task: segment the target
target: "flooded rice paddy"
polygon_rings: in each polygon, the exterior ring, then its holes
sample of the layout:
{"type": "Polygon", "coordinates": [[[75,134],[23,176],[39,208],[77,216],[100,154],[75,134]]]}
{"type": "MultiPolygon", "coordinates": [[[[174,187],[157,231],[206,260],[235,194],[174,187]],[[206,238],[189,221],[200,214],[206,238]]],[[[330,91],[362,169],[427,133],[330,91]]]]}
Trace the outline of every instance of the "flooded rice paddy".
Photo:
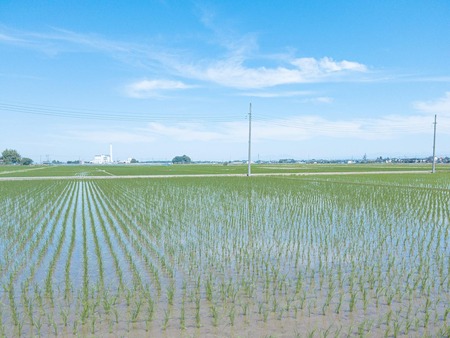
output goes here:
{"type": "Polygon", "coordinates": [[[235,336],[316,337],[357,335],[362,336],[448,336],[450,332],[450,214],[450,190],[446,176],[409,174],[396,176],[383,175],[324,177],[257,177],[88,180],[84,179],[2,182],[0,186],[0,336],[235,336]]]}

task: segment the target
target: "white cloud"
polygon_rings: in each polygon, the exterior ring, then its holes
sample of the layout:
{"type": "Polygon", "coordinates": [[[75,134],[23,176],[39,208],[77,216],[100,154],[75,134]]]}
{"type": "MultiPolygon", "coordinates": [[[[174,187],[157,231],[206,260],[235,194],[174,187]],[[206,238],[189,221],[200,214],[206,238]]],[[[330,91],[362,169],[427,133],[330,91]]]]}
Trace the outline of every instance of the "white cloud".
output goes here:
{"type": "Polygon", "coordinates": [[[423,112],[430,113],[450,115],[450,92],[446,92],[444,96],[436,100],[428,101],[420,101],[413,103],[413,107],[418,110],[423,112]]]}
{"type": "Polygon", "coordinates": [[[333,98],[329,97],[319,97],[311,99],[315,102],[322,103],[331,103],[335,100],[333,98]]]}
{"type": "Polygon", "coordinates": [[[148,135],[145,130],[136,128],[135,130],[131,131],[112,130],[106,131],[98,131],[82,130],[70,129],[64,137],[65,138],[75,139],[85,142],[83,141],[106,143],[123,143],[127,144],[132,143],[147,143],[152,142],[156,139],[153,137],[148,135]]]}
{"type": "MultiPolygon", "coordinates": [[[[401,116],[393,115],[376,118],[331,120],[318,116],[294,116],[287,118],[273,118],[265,117],[259,120],[256,115],[252,124],[253,140],[257,142],[268,141],[299,141],[323,137],[341,139],[369,140],[373,141],[395,139],[399,137],[411,135],[432,134],[432,118],[423,115],[401,116]]],[[[188,142],[216,142],[227,143],[246,142],[248,135],[248,121],[235,121],[212,124],[192,123],[149,123],[147,127],[135,131],[131,133],[136,139],[149,137],[155,139],[167,138],[173,141],[188,142]]],[[[440,120],[443,133],[450,128],[450,118],[440,120]]],[[[95,135],[106,140],[108,135],[95,135]]],[[[96,134],[91,133],[91,138],[96,134]]]]}
{"type": "Polygon", "coordinates": [[[346,75],[357,72],[359,73],[368,71],[365,65],[356,62],[344,61],[337,62],[327,57],[318,60],[313,58],[303,58],[295,59],[290,62],[291,67],[281,66],[269,68],[264,66],[251,68],[244,65],[246,60],[241,57],[231,57],[231,58],[215,62],[212,62],[207,65],[192,65],[188,66],[180,64],[176,66],[178,71],[182,72],[184,76],[191,77],[201,80],[213,82],[224,86],[243,89],[252,89],[274,87],[280,85],[319,82],[329,80],[331,75],[346,75]]]}
{"type": "Polygon", "coordinates": [[[245,68],[242,63],[231,59],[212,63],[206,67],[198,66],[185,67],[180,64],[179,68],[185,75],[191,77],[204,81],[212,82],[227,87],[238,88],[243,89],[272,87],[283,84],[289,84],[302,82],[302,78],[297,71],[281,67],[272,69],[264,67],[254,68],[245,68]]]}
{"type": "MultiPolygon", "coordinates": [[[[271,145],[271,151],[276,151],[281,143],[280,151],[294,152],[296,142],[301,142],[311,140],[329,144],[329,149],[336,149],[336,144],[345,144],[351,148],[367,142],[374,144],[385,141],[394,147],[404,139],[429,138],[430,146],[433,132],[433,116],[421,115],[401,116],[395,115],[372,118],[329,119],[315,115],[306,116],[300,115],[284,118],[265,116],[258,117],[255,113],[252,125],[252,138],[255,145],[271,145]]],[[[98,130],[72,128],[67,132],[57,136],[78,144],[99,144],[103,145],[113,143],[119,149],[122,143],[122,149],[152,149],[151,153],[161,155],[181,149],[186,153],[196,148],[198,153],[203,153],[204,158],[210,157],[214,149],[227,149],[230,154],[234,152],[240,153],[241,149],[245,149],[248,139],[248,120],[237,121],[209,123],[179,123],[166,121],[155,123],[149,123],[140,127],[133,127],[98,130]]],[[[450,117],[439,119],[439,136],[450,136],[450,117]]],[[[215,156],[221,152],[218,150],[215,156]]]]}
{"type": "Polygon", "coordinates": [[[282,91],[275,90],[271,91],[260,91],[244,92],[240,93],[240,96],[250,97],[269,98],[280,98],[299,97],[303,98],[299,100],[299,102],[308,103],[328,104],[333,102],[334,100],[333,98],[325,96],[315,96],[315,93],[311,91],[282,91]]]}
{"type": "Polygon", "coordinates": [[[160,96],[162,91],[179,90],[188,89],[194,87],[186,84],[180,81],[162,80],[142,80],[130,84],[125,87],[125,94],[130,97],[135,98],[141,98],[156,97],[160,96]]]}
{"type": "MultiPolygon", "coordinates": [[[[403,136],[432,133],[432,118],[423,115],[403,116],[392,115],[379,118],[336,120],[331,120],[316,116],[295,116],[287,118],[265,118],[260,120],[255,116],[252,126],[252,133],[254,141],[299,141],[321,137],[362,140],[384,140],[393,139],[403,136]]],[[[149,128],[149,134],[162,136],[181,141],[218,141],[228,143],[245,142],[248,136],[248,121],[240,122],[223,122],[214,126],[190,123],[169,125],[161,123],[150,123],[149,128]]],[[[442,134],[450,127],[450,119],[441,119],[442,134]]]]}
{"type": "MultiPolygon", "coordinates": [[[[297,116],[284,119],[274,119],[262,122],[256,121],[252,129],[255,139],[264,140],[282,140],[286,141],[303,140],[323,137],[341,139],[368,140],[373,141],[395,139],[405,136],[429,134],[432,135],[433,131],[433,120],[430,116],[418,115],[403,116],[397,115],[390,115],[377,118],[373,118],[332,120],[323,118],[319,116],[297,116]]],[[[440,118],[440,134],[450,134],[450,118],[440,118]]]]}
{"type": "Polygon", "coordinates": [[[168,137],[172,139],[176,139],[182,141],[206,141],[219,140],[225,138],[220,132],[207,130],[206,126],[196,123],[187,123],[171,125],[171,126],[160,123],[150,123],[147,131],[151,134],[168,137]]]}
{"type": "Polygon", "coordinates": [[[312,77],[323,76],[330,73],[342,72],[346,71],[365,72],[367,71],[367,66],[357,62],[345,61],[347,60],[339,61],[335,61],[331,58],[327,57],[322,57],[324,58],[318,60],[313,58],[299,58],[292,61],[291,63],[297,67],[302,74],[306,77],[312,77]]]}
{"type": "Polygon", "coordinates": [[[256,91],[252,92],[244,92],[239,95],[243,96],[254,97],[268,98],[287,97],[308,96],[313,95],[314,93],[310,91],[259,91],[256,91]]]}

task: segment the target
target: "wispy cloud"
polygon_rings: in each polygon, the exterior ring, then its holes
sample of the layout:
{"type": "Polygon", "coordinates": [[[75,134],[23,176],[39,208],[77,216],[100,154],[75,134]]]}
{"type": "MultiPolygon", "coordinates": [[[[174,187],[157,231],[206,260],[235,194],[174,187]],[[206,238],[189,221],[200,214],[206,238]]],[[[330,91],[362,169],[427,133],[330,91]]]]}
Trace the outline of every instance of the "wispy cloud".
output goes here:
{"type": "Polygon", "coordinates": [[[17,43],[21,42],[21,40],[17,38],[6,34],[0,33],[0,42],[13,43],[17,43]]]}
{"type": "Polygon", "coordinates": [[[270,98],[275,98],[280,97],[278,98],[289,97],[296,97],[309,96],[314,95],[314,92],[310,91],[253,91],[251,92],[243,92],[238,95],[243,96],[253,97],[270,98]]]}
{"type": "Polygon", "coordinates": [[[413,103],[413,107],[418,110],[421,111],[428,113],[442,114],[449,115],[450,117],[450,92],[446,92],[444,96],[435,100],[427,101],[418,101],[413,103]]]}
{"type": "Polygon", "coordinates": [[[161,97],[164,92],[169,91],[189,89],[195,86],[188,85],[180,81],[164,80],[140,80],[127,85],[124,91],[126,96],[133,98],[138,98],[161,97]]]}
{"type": "Polygon", "coordinates": [[[287,55],[277,50],[269,56],[259,53],[256,34],[244,34],[230,30],[229,26],[220,22],[211,8],[200,6],[200,19],[207,29],[211,30],[217,39],[217,43],[225,49],[225,55],[215,60],[205,60],[195,63],[175,65],[178,71],[185,76],[195,78],[199,80],[211,82],[224,86],[240,89],[257,89],[274,87],[282,85],[329,81],[330,79],[344,81],[352,74],[359,73],[366,73],[369,67],[359,62],[345,60],[336,61],[326,56],[320,59],[308,57],[299,58],[291,53],[287,55]],[[259,66],[247,66],[251,63],[255,64],[262,59],[269,59],[272,65],[270,67],[263,63],[259,66]]]}
{"type": "Polygon", "coordinates": [[[331,97],[325,96],[317,96],[316,92],[310,91],[284,91],[274,90],[270,91],[264,90],[262,91],[252,91],[250,92],[246,91],[239,94],[241,96],[249,97],[270,98],[297,98],[298,102],[309,103],[326,104],[330,104],[335,100],[331,97]]]}
{"type": "Polygon", "coordinates": [[[83,130],[85,129],[77,130],[76,128],[72,128],[63,135],[59,136],[66,139],[73,139],[85,142],[114,143],[121,143],[125,144],[136,143],[148,143],[152,142],[156,139],[149,135],[146,130],[140,128],[136,128],[132,131],[114,130],[114,129],[106,131],[90,130],[83,130]]]}
{"type": "Polygon", "coordinates": [[[64,29],[54,27],[44,32],[15,30],[4,26],[0,26],[0,43],[9,44],[17,47],[29,49],[46,54],[51,57],[56,57],[66,53],[81,52],[101,53],[108,57],[115,59],[123,63],[128,64],[136,68],[149,69],[160,69],[164,64],[166,59],[170,57],[170,53],[162,46],[158,46],[148,43],[137,43],[130,41],[120,41],[108,39],[98,34],[83,34],[64,29]]]}
{"type": "MultiPolygon", "coordinates": [[[[248,66],[249,63],[254,63],[264,57],[255,52],[257,48],[256,38],[252,34],[248,34],[238,39],[219,39],[218,44],[225,48],[225,53],[207,58],[199,57],[198,52],[194,50],[186,51],[175,50],[163,45],[151,45],[147,43],[126,42],[110,40],[95,34],[82,34],[66,30],[53,28],[49,33],[11,31],[4,33],[0,26],[0,43],[7,43],[38,50],[52,56],[62,53],[82,50],[102,52],[109,56],[121,61],[157,74],[171,77],[201,81],[238,89],[255,89],[268,88],[282,85],[331,81],[344,81],[351,79],[351,75],[368,72],[368,67],[358,62],[346,60],[336,61],[329,57],[324,57],[320,59],[291,57],[289,60],[285,55],[271,56],[271,67],[262,64],[258,66],[248,66]]],[[[145,95],[136,94],[132,97],[144,97],[145,95]]],[[[144,86],[152,87],[152,83],[144,86]]]]}
{"type": "MultiPolygon", "coordinates": [[[[255,142],[270,141],[300,141],[323,137],[327,138],[344,139],[348,138],[373,141],[395,139],[402,136],[432,134],[432,119],[428,116],[420,115],[404,116],[392,115],[379,118],[330,120],[319,116],[295,116],[287,118],[273,118],[255,119],[252,124],[252,134],[255,142]]],[[[248,121],[236,121],[212,124],[192,123],[150,123],[145,127],[129,133],[119,133],[118,136],[133,140],[158,140],[166,138],[172,141],[187,142],[206,142],[239,143],[246,142],[248,135],[248,121]]],[[[441,129],[443,133],[450,128],[450,118],[440,120],[441,129]]],[[[97,137],[104,140],[108,135],[98,135],[91,133],[82,137],[97,137]]]]}
{"type": "Polygon", "coordinates": [[[335,100],[333,98],[329,97],[321,96],[323,97],[312,98],[313,103],[314,102],[323,103],[331,103],[335,100]]]}
{"type": "Polygon", "coordinates": [[[220,130],[216,131],[212,131],[208,129],[209,127],[205,125],[196,123],[185,123],[179,124],[167,125],[160,123],[150,123],[148,126],[148,130],[149,134],[167,137],[173,139],[181,141],[203,141],[222,140],[226,138],[226,136],[220,130]]]}
{"type": "Polygon", "coordinates": [[[252,130],[256,140],[282,140],[287,141],[304,140],[323,137],[332,138],[351,138],[363,140],[380,140],[393,139],[402,135],[410,135],[426,133],[430,133],[431,120],[423,116],[412,116],[408,117],[400,116],[389,116],[373,119],[350,119],[332,120],[317,116],[295,116],[288,118],[256,122],[252,130]]]}
{"type": "Polygon", "coordinates": [[[296,59],[291,62],[293,65],[297,66],[300,71],[305,74],[312,77],[321,76],[327,74],[340,72],[347,71],[366,72],[368,67],[360,63],[345,60],[341,61],[334,61],[332,58],[326,57],[318,60],[313,58],[300,58],[296,59]]]}
{"type": "MultiPolygon", "coordinates": [[[[252,125],[252,133],[254,142],[306,141],[320,138],[325,139],[343,140],[348,139],[374,142],[400,139],[404,137],[432,135],[433,129],[433,117],[425,114],[415,114],[407,116],[395,115],[388,115],[377,118],[365,118],[331,119],[315,115],[300,115],[283,118],[264,116],[255,116],[252,125]]],[[[167,121],[153,122],[137,127],[118,128],[103,130],[95,130],[91,128],[80,128],[73,127],[57,137],[83,142],[129,144],[161,144],[177,142],[184,144],[199,142],[203,144],[229,144],[246,143],[248,135],[248,121],[243,120],[239,121],[208,123],[179,123],[167,121]]],[[[450,116],[444,116],[439,119],[439,131],[441,135],[450,135],[450,116]]]]}

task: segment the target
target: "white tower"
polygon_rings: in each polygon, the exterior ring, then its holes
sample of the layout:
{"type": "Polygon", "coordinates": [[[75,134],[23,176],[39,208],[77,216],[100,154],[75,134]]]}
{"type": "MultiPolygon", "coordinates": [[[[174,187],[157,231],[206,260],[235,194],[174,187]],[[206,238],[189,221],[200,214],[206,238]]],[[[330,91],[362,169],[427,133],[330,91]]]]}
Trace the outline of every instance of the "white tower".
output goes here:
{"type": "Polygon", "coordinates": [[[113,163],[113,155],[112,144],[110,144],[110,163],[113,163]]]}

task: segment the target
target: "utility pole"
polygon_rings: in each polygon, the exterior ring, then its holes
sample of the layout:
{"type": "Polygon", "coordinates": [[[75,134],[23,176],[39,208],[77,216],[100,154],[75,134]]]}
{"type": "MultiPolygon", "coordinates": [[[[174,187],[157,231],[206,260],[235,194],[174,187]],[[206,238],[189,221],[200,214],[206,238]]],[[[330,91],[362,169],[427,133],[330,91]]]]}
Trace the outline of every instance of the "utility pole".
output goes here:
{"type": "Polygon", "coordinates": [[[248,171],[247,176],[251,176],[251,122],[252,106],[250,102],[249,111],[249,133],[248,150],[248,171]]]}
{"type": "Polygon", "coordinates": [[[434,130],[433,147],[433,151],[432,168],[432,173],[435,173],[436,158],[435,153],[436,135],[437,115],[435,115],[434,124],[434,130]]]}

